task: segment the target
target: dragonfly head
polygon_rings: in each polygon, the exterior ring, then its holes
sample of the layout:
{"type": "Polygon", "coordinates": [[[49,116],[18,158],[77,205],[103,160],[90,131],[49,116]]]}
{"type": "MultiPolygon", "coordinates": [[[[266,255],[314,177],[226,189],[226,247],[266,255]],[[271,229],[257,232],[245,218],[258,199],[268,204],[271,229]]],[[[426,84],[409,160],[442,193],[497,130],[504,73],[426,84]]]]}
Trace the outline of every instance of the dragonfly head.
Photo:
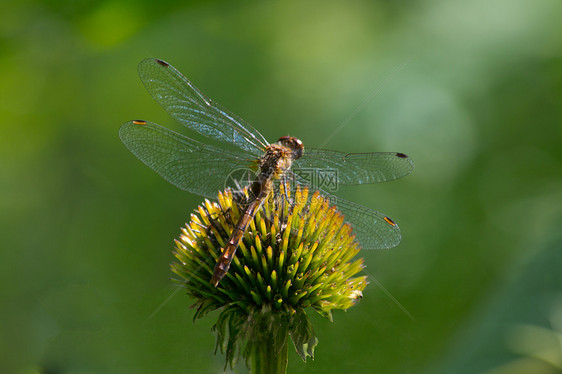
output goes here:
{"type": "Polygon", "coordinates": [[[304,151],[304,147],[302,142],[298,139],[294,137],[286,136],[280,137],[277,143],[278,144],[285,147],[290,149],[292,151],[293,155],[293,159],[297,159],[301,157],[303,155],[304,151]]]}

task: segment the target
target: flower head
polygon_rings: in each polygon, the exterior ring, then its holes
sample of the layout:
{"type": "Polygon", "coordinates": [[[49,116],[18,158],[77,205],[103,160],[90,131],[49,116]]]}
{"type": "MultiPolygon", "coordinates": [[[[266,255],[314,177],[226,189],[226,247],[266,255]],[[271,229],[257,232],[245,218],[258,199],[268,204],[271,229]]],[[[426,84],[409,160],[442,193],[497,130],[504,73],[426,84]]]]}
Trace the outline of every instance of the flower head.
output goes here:
{"type": "Polygon", "coordinates": [[[360,296],[367,283],[365,276],[353,277],[364,268],[362,259],[353,260],[359,249],[350,226],[344,223],[344,217],[317,192],[310,196],[307,188],[295,188],[293,195],[281,184],[280,193],[271,195],[257,212],[244,235],[228,272],[216,289],[210,282],[215,264],[243,212],[241,200],[248,199],[248,194],[234,194],[229,190],[218,194],[218,202],[205,201],[191,217],[191,221],[183,228],[174,253],[177,260],[171,264],[172,271],[182,278],[177,281],[197,300],[194,320],[215,309],[223,308],[216,325],[218,347],[227,354],[227,361],[232,364],[238,353],[248,359],[264,338],[260,333],[266,331],[281,343],[290,335],[297,350],[303,359],[312,355],[317,341],[304,310],[309,307],[328,318],[332,319],[332,310],[350,308],[360,296]]]}

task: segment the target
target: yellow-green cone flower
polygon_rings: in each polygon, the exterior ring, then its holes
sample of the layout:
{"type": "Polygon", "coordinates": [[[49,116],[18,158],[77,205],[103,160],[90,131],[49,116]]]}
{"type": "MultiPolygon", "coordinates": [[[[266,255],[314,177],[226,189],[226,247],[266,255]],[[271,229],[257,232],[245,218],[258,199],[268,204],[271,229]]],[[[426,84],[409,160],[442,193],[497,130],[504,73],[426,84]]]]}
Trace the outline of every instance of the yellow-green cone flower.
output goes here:
{"type": "Polygon", "coordinates": [[[257,212],[242,240],[227,274],[216,289],[210,282],[215,264],[243,211],[233,200],[232,192],[228,190],[218,195],[218,202],[205,201],[182,231],[174,252],[177,261],[171,264],[171,270],[182,279],[177,280],[196,301],[197,310],[193,319],[198,319],[210,311],[223,308],[214,329],[217,334],[217,348],[226,353],[228,363],[232,366],[238,355],[242,355],[254,373],[266,372],[283,373],[287,358],[287,342],[289,334],[297,351],[304,360],[313,354],[317,341],[305,311],[309,307],[331,320],[333,309],[347,310],[360,298],[367,283],[366,276],[353,277],[364,268],[362,259],[353,260],[359,249],[350,226],[344,223],[344,217],[318,193],[309,195],[309,190],[297,188],[293,196],[282,192],[277,199],[269,198],[257,212]]]}

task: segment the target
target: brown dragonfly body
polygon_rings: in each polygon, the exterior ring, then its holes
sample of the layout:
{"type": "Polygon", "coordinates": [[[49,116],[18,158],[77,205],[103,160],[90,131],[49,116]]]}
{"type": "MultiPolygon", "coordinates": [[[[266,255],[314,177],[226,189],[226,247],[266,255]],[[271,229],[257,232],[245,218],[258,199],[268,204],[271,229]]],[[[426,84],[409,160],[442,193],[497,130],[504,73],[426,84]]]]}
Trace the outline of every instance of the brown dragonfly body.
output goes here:
{"type": "Polygon", "coordinates": [[[251,221],[272,190],[274,180],[281,178],[291,167],[293,160],[300,158],[302,156],[304,148],[302,142],[298,139],[286,136],[279,139],[277,143],[268,146],[264,155],[259,162],[259,173],[251,185],[249,190],[250,200],[251,201],[238,221],[230,237],[227,245],[224,249],[216,264],[211,282],[216,288],[222,279],[227,273],[236,251],[251,221]]]}

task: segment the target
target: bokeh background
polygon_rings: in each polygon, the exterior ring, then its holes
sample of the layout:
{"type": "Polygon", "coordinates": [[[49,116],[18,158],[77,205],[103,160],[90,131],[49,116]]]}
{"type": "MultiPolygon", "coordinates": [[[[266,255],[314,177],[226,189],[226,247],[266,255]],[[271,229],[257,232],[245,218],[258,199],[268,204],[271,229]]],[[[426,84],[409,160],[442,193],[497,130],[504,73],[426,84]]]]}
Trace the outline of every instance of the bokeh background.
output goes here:
{"type": "MultiPolygon", "coordinates": [[[[559,0],[298,1],[225,2],[217,1],[1,1],[0,14],[0,373],[221,373],[225,356],[213,354],[212,316],[192,323],[191,301],[169,282],[172,242],[201,198],[175,189],[131,155],[117,138],[120,124],[140,117],[186,133],[150,98],[137,76],[136,65],[144,58],[157,57],[172,63],[212,99],[249,121],[270,140],[283,135],[296,135],[307,145],[353,152],[396,151],[411,155],[417,165],[412,175],[398,181],[343,190],[341,195],[392,216],[402,226],[403,244],[389,251],[363,251],[371,281],[362,301],[348,311],[336,313],[332,323],[310,312],[320,341],[314,361],[303,363],[291,347],[289,373],[559,373],[562,369],[562,50],[562,4],[559,0]]],[[[233,372],[247,372],[242,363],[233,372]]]]}

